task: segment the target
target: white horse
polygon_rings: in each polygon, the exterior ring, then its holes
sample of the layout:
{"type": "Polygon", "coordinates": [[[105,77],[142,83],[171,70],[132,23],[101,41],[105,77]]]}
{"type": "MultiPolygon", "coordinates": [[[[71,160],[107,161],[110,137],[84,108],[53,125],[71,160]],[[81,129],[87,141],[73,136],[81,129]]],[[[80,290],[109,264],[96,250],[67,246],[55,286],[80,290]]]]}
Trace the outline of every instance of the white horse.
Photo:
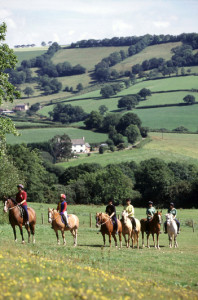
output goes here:
{"type": "Polygon", "coordinates": [[[174,237],[174,246],[175,248],[179,246],[178,245],[176,238],[177,238],[177,233],[178,231],[176,221],[174,219],[173,215],[170,213],[168,213],[164,216],[166,216],[167,227],[167,231],[169,239],[169,247],[172,248],[173,244],[172,246],[173,239],[174,237]]]}
{"type": "Polygon", "coordinates": [[[127,249],[130,245],[130,238],[132,241],[132,248],[134,248],[134,245],[137,240],[137,247],[139,250],[139,236],[141,229],[140,221],[139,220],[135,218],[136,224],[136,231],[133,229],[131,220],[130,219],[128,216],[128,213],[124,210],[122,213],[122,233],[124,237],[126,243],[127,249]],[[128,233],[128,240],[127,242],[126,236],[128,233]]]}

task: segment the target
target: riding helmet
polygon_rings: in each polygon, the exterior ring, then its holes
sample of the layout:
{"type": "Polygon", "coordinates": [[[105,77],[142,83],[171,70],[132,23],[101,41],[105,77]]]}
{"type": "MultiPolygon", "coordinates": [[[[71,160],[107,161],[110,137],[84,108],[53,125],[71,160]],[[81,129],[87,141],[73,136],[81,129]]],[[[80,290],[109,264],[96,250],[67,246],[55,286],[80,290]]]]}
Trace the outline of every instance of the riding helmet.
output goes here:
{"type": "Polygon", "coordinates": [[[24,186],[21,184],[17,185],[17,187],[19,187],[23,189],[24,189],[24,186]]]}
{"type": "Polygon", "coordinates": [[[152,204],[153,206],[153,202],[151,201],[149,201],[148,204],[152,204]]]}
{"type": "Polygon", "coordinates": [[[173,206],[174,208],[174,203],[172,202],[171,201],[170,206],[173,206]]]}
{"type": "Polygon", "coordinates": [[[60,197],[66,199],[66,195],[65,194],[61,194],[60,197]]]}

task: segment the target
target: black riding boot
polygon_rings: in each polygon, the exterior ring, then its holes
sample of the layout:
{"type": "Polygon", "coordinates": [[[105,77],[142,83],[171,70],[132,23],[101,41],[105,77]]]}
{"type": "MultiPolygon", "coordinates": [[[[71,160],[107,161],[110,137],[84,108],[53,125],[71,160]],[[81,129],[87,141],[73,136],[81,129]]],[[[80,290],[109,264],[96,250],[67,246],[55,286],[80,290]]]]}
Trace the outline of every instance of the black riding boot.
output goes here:
{"type": "Polygon", "coordinates": [[[167,222],[165,222],[164,225],[164,231],[165,229],[164,233],[167,234],[167,222]]]}
{"type": "Polygon", "coordinates": [[[136,226],[136,222],[134,217],[133,216],[131,220],[134,231],[137,232],[136,226]]]}

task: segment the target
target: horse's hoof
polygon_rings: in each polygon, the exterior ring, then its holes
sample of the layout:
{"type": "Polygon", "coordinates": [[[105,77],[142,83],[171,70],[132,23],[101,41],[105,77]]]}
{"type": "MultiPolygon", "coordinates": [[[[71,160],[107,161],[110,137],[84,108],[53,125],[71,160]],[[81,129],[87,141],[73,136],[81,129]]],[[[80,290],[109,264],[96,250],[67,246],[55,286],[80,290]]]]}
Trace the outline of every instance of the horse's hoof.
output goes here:
{"type": "Polygon", "coordinates": [[[17,239],[14,241],[17,242],[17,239]]]}
{"type": "Polygon", "coordinates": [[[76,244],[72,245],[75,247],[78,245],[76,244]]]}
{"type": "Polygon", "coordinates": [[[22,244],[25,244],[25,241],[22,241],[22,244]]]}

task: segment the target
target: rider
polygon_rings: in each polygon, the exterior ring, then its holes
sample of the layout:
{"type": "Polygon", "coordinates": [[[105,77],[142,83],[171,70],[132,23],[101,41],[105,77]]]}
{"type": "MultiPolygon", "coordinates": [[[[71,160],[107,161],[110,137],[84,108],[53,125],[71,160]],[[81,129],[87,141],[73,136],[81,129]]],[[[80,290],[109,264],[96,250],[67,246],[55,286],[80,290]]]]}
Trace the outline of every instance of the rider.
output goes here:
{"type": "Polygon", "coordinates": [[[137,231],[136,226],[136,222],[134,216],[134,208],[132,204],[131,205],[131,200],[129,199],[126,200],[126,205],[125,210],[128,214],[128,216],[131,221],[133,228],[135,231],[136,233],[137,231]]]}
{"type": "MultiPolygon", "coordinates": [[[[168,213],[171,213],[173,215],[173,219],[174,219],[177,225],[178,232],[176,233],[179,234],[180,232],[180,222],[176,219],[177,211],[174,207],[174,203],[172,201],[169,206],[168,213]]],[[[165,221],[164,224],[164,229],[165,229],[164,233],[167,234],[167,221],[165,221]]]]}
{"type": "Polygon", "coordinates": [[[108,204],[106,208],[106,212],[110,217],[112,220],[113,222],[114,220],[116,233],[117,235],[118,227],[118,226],[116,214],[116,209],[114,205],[113,206],[113,201],[111,198],[108,202],[108,204]]]}
{"type": "Polygon", "coordinates": [[[70,228],[69,224],[68,223],[67,208],[66,195],[64,194],[60,194],[60,202],[59,202],[57,207],[57,211],[59,211],[61,216],[62,216],[65,223],[68,228],[70,228]]]}
{"type": "Polygon", "coordinates": [[[18,192],[16,195],[16,202],[20,205],[21,205],[24,210],[25,214],[25,221],[26,219],[25,225],[29,225],[29,216],[27,206],[27,194],[24,190],[24,186],[21,184],[19,184],[18,186],[17,184],[18,192]]]}
{"type": "Polygon", "coordinates": [[[155,208],[153,207],[153,203],[154,202],[150,201],[149,200],[148,205],[146,212],[147,218],[146,227],[146,231],[147,235],[149,231],[149,223],[152,219],[155,213],[155,208]]]}

